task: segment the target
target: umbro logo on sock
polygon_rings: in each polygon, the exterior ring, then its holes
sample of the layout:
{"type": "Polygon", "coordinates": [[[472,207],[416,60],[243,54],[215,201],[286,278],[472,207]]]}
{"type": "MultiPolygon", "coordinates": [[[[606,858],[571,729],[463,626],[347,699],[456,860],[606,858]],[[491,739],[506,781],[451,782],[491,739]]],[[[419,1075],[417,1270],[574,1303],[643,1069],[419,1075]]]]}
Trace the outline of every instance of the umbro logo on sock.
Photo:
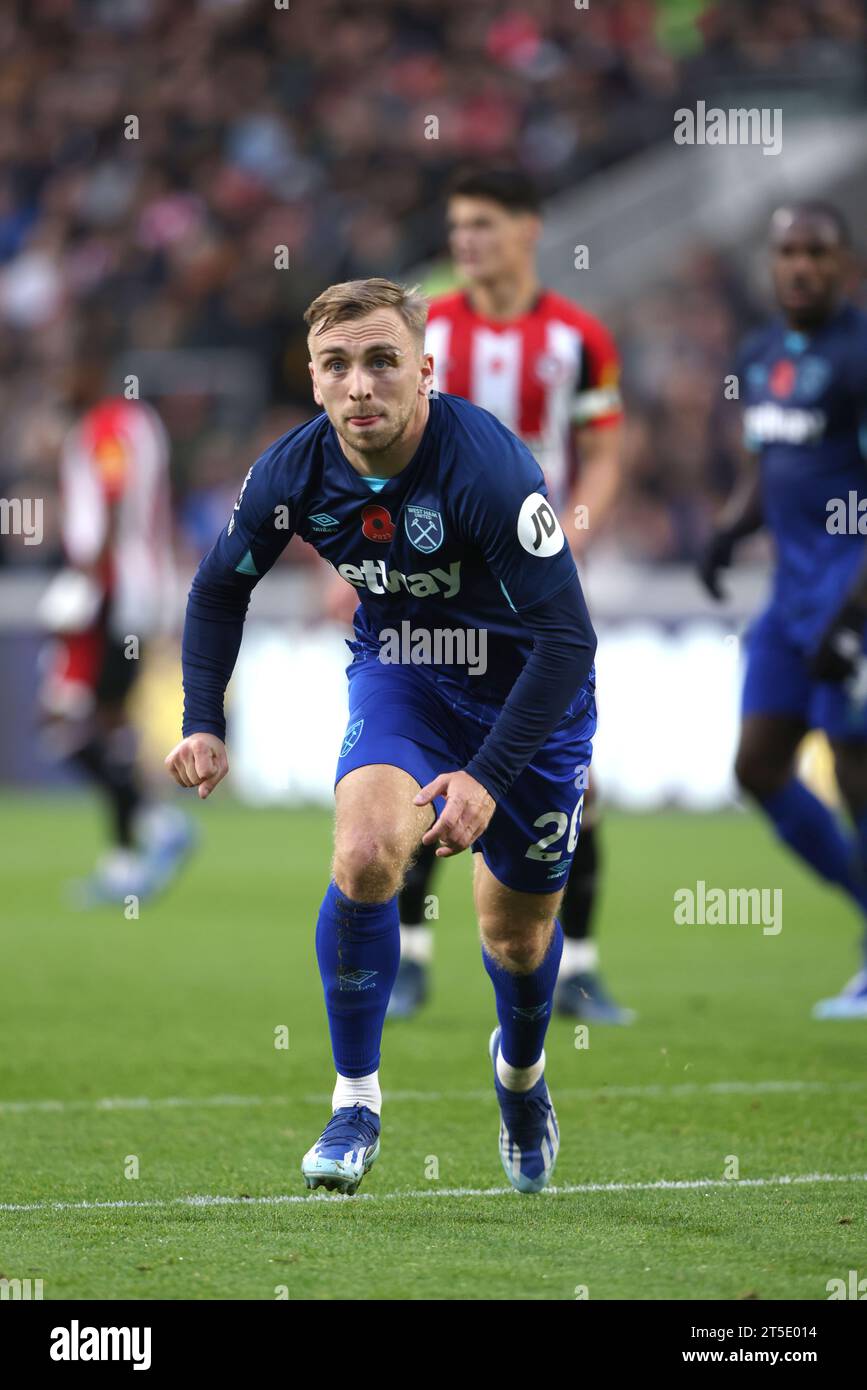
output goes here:
{"type": "Polygon", "coordinates": [[[349,972],[341,972],[338,976],[338,985],[340,989],[352,991],[372,988],[375,987],[367,982],[380,972],[373,970],[357,970],[349,972]]]}
{"type": "Polygon", "coordinates": [[[538,1005],[524,1008],[516,1006],[512,1008],[513,1016],[531,1021],[536,1021],[542,1018],[548,1013],[549,1005],[546,1001],[538,1005]]]}

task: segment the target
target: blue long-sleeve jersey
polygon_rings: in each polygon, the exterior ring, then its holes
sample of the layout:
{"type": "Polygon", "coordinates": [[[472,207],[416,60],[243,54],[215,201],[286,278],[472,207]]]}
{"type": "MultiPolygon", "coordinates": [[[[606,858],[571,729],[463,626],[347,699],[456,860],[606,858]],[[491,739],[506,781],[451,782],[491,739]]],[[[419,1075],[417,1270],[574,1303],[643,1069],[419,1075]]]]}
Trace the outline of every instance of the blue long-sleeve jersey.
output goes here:
{"type": "Polygon", "coordinates": [[[759,456],[763,514],[775,541],[776,559],[772,601],[795,645],[811,646],[817,641],[847,595],[865,559],[866,519],[860,524],[867,496],[867,316],[850,304],[843,304],[825,323],[809,334],[794,331],[778,318],[751,336],[740,350],[737,366],[744,412],[745,445],[759,456]]]}
{"type": "Polygon", "coordinates": [[[486,670],[474,674],[468,666],[429,664],[423,671],[461,701],[500,708],[494,726],[466,769],[499,800],[560,722],[589,706],[593,698],[595,639],[571,553],[548,500],[542,472],[527,448],[489,413],[460,398],[443,395],[430,401],[430,416],[417,451],[407,466],[375,492],[349,462],[325,413],[292,430],[269,447],[251,467],[227,527],[199,567],[189,596],[183,642],[185,705],[183,734],[206,731],[225,737],[223,698],[238,652],[250,593],[295,533],[310,543],[360,594],[354,622],[356,661],[380,657],[385,630],[429,634],[431,653],[441,649],[435,634],[462,629],[486,634],[486,670]]]}

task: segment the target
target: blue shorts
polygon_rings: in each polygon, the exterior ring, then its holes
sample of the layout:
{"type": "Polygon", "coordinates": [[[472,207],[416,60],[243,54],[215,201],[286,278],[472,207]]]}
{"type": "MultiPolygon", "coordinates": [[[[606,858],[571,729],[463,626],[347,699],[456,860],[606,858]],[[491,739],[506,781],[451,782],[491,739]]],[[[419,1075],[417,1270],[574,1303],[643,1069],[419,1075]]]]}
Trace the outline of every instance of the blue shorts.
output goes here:
{"type": "MultiPolygon", "coordinates": [[[[337,763],[335,785],[354,768],[382,762],[405,770],[423,787],[443,772],[462,769],[474,756],[499,714],[500,707],[481,703],[438,681],[430,670],[412,666],[383,664],[375,658],[353,662],[348,668],[350,717],[337,763]]],[[[498,805],[485,832],[472,846],[498,880],[512,890],[534,893],[554,893],[565,885],[577,842],[596,719],[595,700],[576,700],[576,715],[565,717],[498,805]]],[[[444,798],[433,801],[438,815],[444,807],[444,798]]]]}
{"type": "Polygon", "coordinates": [[[811,652],[792,638],[780,614],[771,606],[764,611],[749,629],[745,639],[747,660],[742,702],[742,715],[778,715],[799,718],[810,730],[823,730],[831,740],[867,740],[867,704],[853,700],[845,684],[816,681],[810,673],[808,664],[811,652]]]}

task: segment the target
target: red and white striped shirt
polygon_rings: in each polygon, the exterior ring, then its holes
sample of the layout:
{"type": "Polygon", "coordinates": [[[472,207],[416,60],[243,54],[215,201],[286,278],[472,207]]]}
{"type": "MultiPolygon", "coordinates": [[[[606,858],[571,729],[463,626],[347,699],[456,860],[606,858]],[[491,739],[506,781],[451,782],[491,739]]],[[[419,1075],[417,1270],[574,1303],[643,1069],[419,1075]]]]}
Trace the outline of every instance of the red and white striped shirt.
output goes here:
{"type": "Polygon", "coordinates": [[[594,316],[550,290],[542,290],[530,311],[510,321],[491,320],[476,312],[464,290],[437,297],[430,306],[425,350],[433,355],[436,390],[465,397],[493,414],[529,446],[543,470],[556,509],[567,501],[577,467],[573,437],[575,426],[603,427],[620,421],[622,411],[619,392],[619,355],[610,333],[594,316]]]}
{"type": "Polygon", "coordinates": [[[112,624],[121,632],[148,634],[165,623],[174,582],[169,481],[169,441],[164,427],[155,410],[145,403],[112,397],[93,406],[69,432],[64,443],[60,462],[62,535],[67,556],[73,566],[87,568],[101,562],[101,584],[112,600],[112,624]]]}

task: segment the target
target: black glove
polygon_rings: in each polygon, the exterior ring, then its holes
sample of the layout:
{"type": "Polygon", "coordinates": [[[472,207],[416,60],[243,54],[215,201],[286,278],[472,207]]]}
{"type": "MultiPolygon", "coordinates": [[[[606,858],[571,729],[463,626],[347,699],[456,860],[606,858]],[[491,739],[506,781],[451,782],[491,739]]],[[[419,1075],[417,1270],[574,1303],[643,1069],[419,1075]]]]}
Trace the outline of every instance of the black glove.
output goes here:
{"type": "Polygon", "coordinates": [[[850,600],[845,603],[826,630],[809,662],[811,674],[818,680],[839,683],[855,675],[863,652],[865,629],[867,622],[867,613],[859,604],[850,600]]]}
{"type": "Polygon", "coordinates": [[[719,572],[730,565],[737,538],[726,530],[718,530],[711,535],[698,562],[698,571],[701,581],[711,597],[721,602],[726,596],[719,585],[719,572]]]}

